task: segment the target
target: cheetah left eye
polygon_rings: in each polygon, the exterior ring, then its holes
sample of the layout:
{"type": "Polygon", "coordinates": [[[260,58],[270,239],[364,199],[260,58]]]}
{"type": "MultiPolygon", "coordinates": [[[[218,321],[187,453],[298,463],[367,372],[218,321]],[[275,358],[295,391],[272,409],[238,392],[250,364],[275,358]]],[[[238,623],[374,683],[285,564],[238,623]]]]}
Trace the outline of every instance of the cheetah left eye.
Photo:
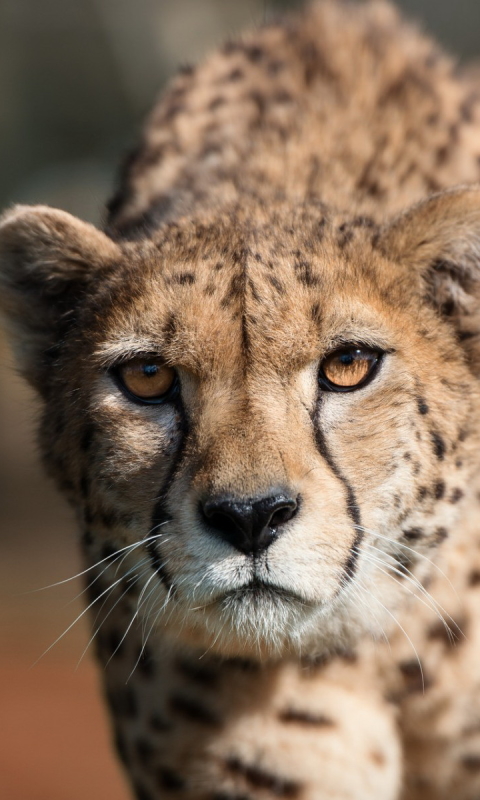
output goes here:
{"type": "Polygon", "coordinates": [[[366,385],[375,375],[383,355],[382,351],[356,345],[350,345],[336,350],[327,355],[320,365],[319,381],[323,389],[331,391],[344,392],[356,390],[366,385]]]}

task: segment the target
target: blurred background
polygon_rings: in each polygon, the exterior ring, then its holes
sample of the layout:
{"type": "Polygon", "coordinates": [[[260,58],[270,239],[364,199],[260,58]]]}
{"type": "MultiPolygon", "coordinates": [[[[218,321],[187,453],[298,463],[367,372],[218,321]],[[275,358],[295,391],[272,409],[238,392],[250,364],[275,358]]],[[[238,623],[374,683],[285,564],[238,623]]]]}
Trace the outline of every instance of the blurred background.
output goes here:
{"type": "MultiPolygon", "coordinates": [[[[95,223],[101,223],[103,203],[110,193],[121,154],[134,140],[143,118],[166,81],[179,65],[195,61],[233,33],[301,4],[292,0],[57,0],[0,0],[0,208],[15,202],[51,204],[95,223]]],[[[84,617],[43,657],[39,657],[82,611],[81,581],[72,581],[51,589],[36,590],[75,574],[80,568],[71,513],[41,473],[34,435],[36,402],[17,376],[3,336],[0,332],[0,797],[6,800],[126,800],[128,793],[109,746],[109,734],[100,699],[95,671],[89,653],[81,660],[88,638],[84,617]]],[[[465,63],[480,56],[480,0],[401,0],[400,5],[465,63]]]]}

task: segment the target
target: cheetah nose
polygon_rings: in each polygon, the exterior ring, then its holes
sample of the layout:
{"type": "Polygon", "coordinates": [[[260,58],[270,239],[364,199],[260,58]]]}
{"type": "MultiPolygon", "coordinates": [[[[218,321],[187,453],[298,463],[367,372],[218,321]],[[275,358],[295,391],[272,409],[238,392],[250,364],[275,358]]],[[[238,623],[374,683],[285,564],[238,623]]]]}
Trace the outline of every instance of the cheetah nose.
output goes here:
{"type": "Polygon", "coordinates": [[[299,498],[294,499],[286,494],[280,493],[275,495],[255,499],[241,499],[231,496],[208,499],[201,504],[201,511],[204,519],[212,531],[219,537],[244,553],[250,555],[255,555],[267,549],[279,535],[279,529],[296,515],[299,505],[299,498]]]}

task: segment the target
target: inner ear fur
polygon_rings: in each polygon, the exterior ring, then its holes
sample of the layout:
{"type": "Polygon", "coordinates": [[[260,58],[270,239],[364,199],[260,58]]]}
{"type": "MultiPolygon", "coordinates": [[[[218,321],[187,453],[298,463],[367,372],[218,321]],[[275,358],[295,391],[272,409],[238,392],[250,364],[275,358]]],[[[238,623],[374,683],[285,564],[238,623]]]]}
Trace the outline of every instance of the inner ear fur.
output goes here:
{"type": "Polygon", "coordinates": [[[415,205],[387,225],[379,237],[378,245],[386,257],[406,266],[411,271],[425,298],[439,313],[453,325],[458,339],[463,343],[467,357],[476,373],[480,375],[480,185],[456,188],[433,196],[415,205]]]}
{"type": "Polygon", "coordinates": [[[16,206],[0,217],[0,306],[10,329],[13,347],[18,359],[20,369],[28,380],[41,390],[49,353],[65,334],[71,322],[76,306],[89,284],[100,279],[120,257],[119,247],[101,231],[65,212],[43,206],[16,206]]]}

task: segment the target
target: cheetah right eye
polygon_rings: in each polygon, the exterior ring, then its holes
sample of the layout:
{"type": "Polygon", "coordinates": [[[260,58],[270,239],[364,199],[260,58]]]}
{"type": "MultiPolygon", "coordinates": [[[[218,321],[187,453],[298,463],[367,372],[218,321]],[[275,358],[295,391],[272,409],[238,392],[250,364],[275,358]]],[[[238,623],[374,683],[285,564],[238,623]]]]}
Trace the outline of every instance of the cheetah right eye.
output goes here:
{"type": "Polygon", "coordinates": [[[138,357],[123,363],[113,369],[112,373],[117,383],[129,399],[144,404],[157,404],[172,400],[178,391],[178,378],[174,369],[164,363],[158,357],[138,357]]]}
{"type": "Polygon", "coordinates": [[[319,376],[320,383],[323,389],[330,391],[347,392],[355,390],[364,386],[374,377],[382,359],[382,351],[358,345],[350,345],[336,350],[327,355],[321,365],[319,376]]]}

